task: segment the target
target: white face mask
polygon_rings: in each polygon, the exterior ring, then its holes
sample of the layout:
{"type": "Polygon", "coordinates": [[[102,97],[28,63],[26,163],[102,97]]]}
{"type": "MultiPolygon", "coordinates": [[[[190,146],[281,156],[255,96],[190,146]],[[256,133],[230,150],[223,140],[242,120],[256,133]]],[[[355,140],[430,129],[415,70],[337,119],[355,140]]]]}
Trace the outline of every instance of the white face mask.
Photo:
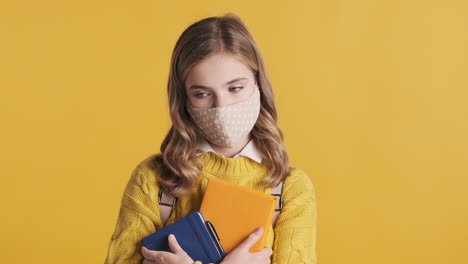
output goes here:
{"type": "Polygon", "coordinates": [[[188,100],[187,103],[187,108],[189,113],[192,117],[196,125],[206,139],[214,144],[224,147],[231,147],[237,144],[248,135],[256,123],[260,110],[260,91],[256,83],[253,94],[248,99],[234,104],[206,109],[194,108],[188,100]]]}

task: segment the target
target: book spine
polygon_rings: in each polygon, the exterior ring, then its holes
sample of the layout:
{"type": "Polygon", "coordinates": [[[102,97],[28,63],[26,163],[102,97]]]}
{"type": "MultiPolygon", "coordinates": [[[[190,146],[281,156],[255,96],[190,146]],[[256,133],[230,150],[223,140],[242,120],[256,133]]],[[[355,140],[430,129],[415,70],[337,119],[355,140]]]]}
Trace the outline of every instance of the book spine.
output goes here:
{"type": "Polygon", "coordinates": [[[218,258],[214,257],[208,249],[209,248],[207,248],[211,241],[207,241],[200,231],[200,228],[205,228],[204,226],[202,227],[198,224],[195,218],[199,216],[196,215],[192,215],[187,219],[189,220],[191,225],[192,225],[192,228],[196,234],[200,244],[204,250],[205,256],[207,256],[210,261],[211,261],[218,258]]]}

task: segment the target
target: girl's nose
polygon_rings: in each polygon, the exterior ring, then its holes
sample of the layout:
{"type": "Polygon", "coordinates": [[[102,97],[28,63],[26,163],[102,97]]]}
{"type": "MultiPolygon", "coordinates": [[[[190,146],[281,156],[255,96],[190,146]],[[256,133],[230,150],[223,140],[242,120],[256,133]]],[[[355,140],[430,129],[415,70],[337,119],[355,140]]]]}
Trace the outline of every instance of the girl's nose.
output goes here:
{"type": "Polygon", "coordinates": [[[228,98],[225,96],[220,95],[216,95],[216,97],[214,101],[214,106],[212,107],[217,107],[224,106],[229,104],[229,98],[228,98]]]}

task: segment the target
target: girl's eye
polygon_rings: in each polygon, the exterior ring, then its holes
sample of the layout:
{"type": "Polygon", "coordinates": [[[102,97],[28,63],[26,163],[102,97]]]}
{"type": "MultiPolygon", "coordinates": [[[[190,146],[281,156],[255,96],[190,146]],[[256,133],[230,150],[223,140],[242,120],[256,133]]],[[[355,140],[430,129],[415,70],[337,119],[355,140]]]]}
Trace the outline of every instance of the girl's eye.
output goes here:
{"type": "MultiPolygon", "coordinates": [[[[242,87],[233,87],[229,89],[231,90],[230,91],[231,91],[235,93],[244,88],[242,87]],[[235,89],[237,90],[232,90],[231,89],[235,89]],[[238,89],[235,88],[240,88],[238,89]]],[[[194,96],[200,98],[205,97],[204,94],[208,94],[204,92],[202,92],[194,94],[194,96]]]]}
{"type": "Polygon", "coordinates": [[[205,96],[201,96],[199,95],[206,94],[208,93],[200,92],[202,93],[198,93],[194,94],[196,98],[197,97],[201,97],[200,98],[205,96]]]}
{"type": "Polygon", "coordinates": [[[236,92],[243,88],[244,87],[232,87],[231,89],[239,88],[240,89],[233,92],[236,92]]]}

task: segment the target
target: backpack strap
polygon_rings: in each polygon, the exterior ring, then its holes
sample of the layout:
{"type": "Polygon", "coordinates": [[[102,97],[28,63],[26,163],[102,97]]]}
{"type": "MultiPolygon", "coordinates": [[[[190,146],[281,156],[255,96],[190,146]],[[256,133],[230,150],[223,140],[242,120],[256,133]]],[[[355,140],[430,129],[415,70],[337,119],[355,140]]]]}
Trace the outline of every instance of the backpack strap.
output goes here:
{"type": "Polygon", "coordinates": [[[176,203],[177,199],[177,197],[175,197],[171,194],[165,191],[164,192],[162,187],[159,192],[158,200],[159,204],[161,220],[163,225],[164,226],[167,220],[171,214],[171,212],[176,203]]]}
{"type": "Polygon", "coordinates": [[[275,209],[275,213],[274,211],[272,222],[274,228],[276,221],[283,207],[284,201],[282,195],[283,181],[281,181],[278,185],[272,188],[271,189],[271,195],[278,196],[278,203],[275,209]]]}
{"type": "MultiPolygon", "coordinates": [[[[177,197],[175,197],[171,194],[165,191],[161,188],[159,192],[158,199],[160,209],[160,213],[161,219],[163,226],[164,226],[167,220],[171,214],[171,212],[177,201],[177,197]]],[[[278,203],[275,209],[272,220],[273,228],[275,225],[278,217],[283,207],[284,201],[282,195],[283,180],[276,186],[271,189],[271,195],[278,196],[278,203]]]]}

